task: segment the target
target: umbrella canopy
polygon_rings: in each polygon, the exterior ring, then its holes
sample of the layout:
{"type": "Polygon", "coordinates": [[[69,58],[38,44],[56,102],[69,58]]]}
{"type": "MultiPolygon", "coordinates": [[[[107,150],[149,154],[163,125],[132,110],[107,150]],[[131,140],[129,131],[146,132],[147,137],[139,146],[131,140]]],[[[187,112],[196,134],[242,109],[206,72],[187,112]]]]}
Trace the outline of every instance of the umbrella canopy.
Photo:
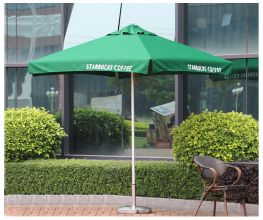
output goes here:
{"type": "Polygon", "coordinates": [[[223,59],[173,41],[163,38],[143,29],[136,25],[130,25],[118,31],[111,33],[106,36],[97,39],[44,57],[30,62],[28,66],[29,68],[29,73],[37,75],[38,74],[71,73],[87,73],[114,76],[118,72],[120,77],[127,77],[127,73],[135,73],[145,75],[187,73],[202,73],[216,75],[226,75],[232,72],[232,63],[223,59]]]}
{"type": "Polygon", "coordinates": [[[220,80],[239,80],[249,78],[247,79],[253,80],[254,78],[254,80],[258,79],[258,58],[244,58],[240,59],[235,59],[230,61],[233,63],[233,70],[231,74],[227,75],[210,75],[210,79],[215,80],[213,81],[220,80]]]}
{"type": "Polygon", "coordinates": [[[81,73],[114,76],[117,74],[120,78],[131,76],[131,89],[132,147],[132,204],[131,209],[123,209],[127,212],[144,212],[145,209],[136,206],[135,161],[134,116],[134,73],[146,76],[149,75],[172,74],[201,73],[215,75],[226,75],[231,73],[232,69],[232,63],[223,59],[198,50],[169,40],[161,37],[155,34],[145,30],[136,25],[130,25],[118,31],[111,33],[103,37],[80,45],[30,62],[28,66],[29,73],[36,75],[47,74],[54,74],[61,73],[66,74],[81,73]]]}

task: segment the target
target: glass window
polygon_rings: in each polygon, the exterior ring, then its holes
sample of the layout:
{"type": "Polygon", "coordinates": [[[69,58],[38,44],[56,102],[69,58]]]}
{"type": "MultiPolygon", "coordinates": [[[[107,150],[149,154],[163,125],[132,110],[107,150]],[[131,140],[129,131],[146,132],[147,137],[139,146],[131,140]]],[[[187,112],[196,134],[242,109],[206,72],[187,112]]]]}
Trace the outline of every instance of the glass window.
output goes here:
{"type": "Polygon", "coordinates": [[[6,58],[7,58],[6,62],[9,63],[15,63],[16,61],[16,47],[17,43],[16,36],[16,8],[17,4],[9,3],[11,4],[6,4],[6,17],[7,15],[6,22],[6,36],[7,40],[6,41],[6,51],[7,55],[6,58]]]}
{"type": "Polygon", "coordinates": [[[6,107],[23,107],[28,106],[43,107],[52,113],[58,112],[58,102],[60,94],[60,88],[58,88],[58,76],[48,76],[34,77],[27,72],[27,68],[7,68],[6,76],[5,80],[6,86],[6,92],[7,100],[6,107]]]}
{"type": "MultiPolygon", "coordinates": [[[[248,69],[248,75],[246,76],[246,69],[245,65],[243,71],[237,74],[232,75],[236,77],[231,77],[228,79],[210,77],[206,75],[189,75],[188,80],[188,106],[189,113],[200,113],[206,110],[212,111],[217,110],[227,112],[234,111],[252,114],[254,118],[258,119],[258,68],[248,69]]],[[[247,62],[250,62],[249,58],[247,62]]],[[[246,63],[245,59],[243,63],[246,63]]]]}
{"type": "MultiPolygon", "coordinates": [[[[168,128],[172,126],[174,111],[174,76],[169,76],[161,77],[156,76],[152,77],[136,77],[135,82],[135,113],[136,121],[135,125],[136,129],[135,134],[136,155],[147,157],[172,157],[172,153],[170,141],[168,135],[168,128]],[[150,108],[169,103],[173,112],[167,117],[160,117],[150,108]]],[[[114,114],[118,115],[130,125],[131,114],[130,109],[130,79],[120,79],[101,76],[83,75],[74,75],[74,108],[90,108],[96,110],[107,110],[114,114]]],[[[76,45],[105,35],[110,32],[117,30],[118,24],[120,4],[74,4],[74,6],[65,39],[64,48],[72,47],[76,45]],[[84,23],[79,21],[80,18],[90,22],[84,23]],[[81,28],[82,24],[86,27],[81,28]]],[[[175,36],[175,4],[123,4],[121,17],[120,28],[132,23],[138,24],[140,26],[161,36],[174,40],[175,36]]],[[[96,146],[91,144],[93,140],[83,140],[77,137],[75,140],[75,153],[86,154],[103,154],[125,156],[131,155],[131,151],[130,144],[122,147],[120,151],[104,151],[100,146],[96,146]]],[[[122,145],[124,138],[120,135],[119,142],[115,145],[122,145]]],[[[94,136],[95,141],[101,137],[94,136]]]]}
{"type": "Polygon", "coordinates": [[[8,68],[8,69],[5,73],[5,86],[6,92],[5,90],[6,102],[6,107],[9,108],[16,107],[17,105],[16,101],[17,93],[17,77],[16,68],[8,68]]]}
{"type": "Polygon", "coordinates": [[[248,22],[247,27],[248,25],[248,53],[258,53],[258,37],[259,21],[258,8],[258,4],[247,4],[248,22]]]}
{"type": "Polygon", "coordinates": [[[188,45],[210,52],[214,54],[244,54],[246,51],[245,18],[246,20],[246,4],[229,4],[231,3],[223,4],[215,4],[188,4],[188,31],[187,35],[188,39],[188,45]]]}
{"type": "Polygon", "coordinates": [[[61,13],[61,4],[53,4],[25,3],[17,4],[7,3],[6,6],[6,13],[7,17],[6,21],[7,45],[7,63],[26,63],[33,58],[37,58],[43,56],[61,49],[62,40],[61,31],[62,20],[61,13]]]}

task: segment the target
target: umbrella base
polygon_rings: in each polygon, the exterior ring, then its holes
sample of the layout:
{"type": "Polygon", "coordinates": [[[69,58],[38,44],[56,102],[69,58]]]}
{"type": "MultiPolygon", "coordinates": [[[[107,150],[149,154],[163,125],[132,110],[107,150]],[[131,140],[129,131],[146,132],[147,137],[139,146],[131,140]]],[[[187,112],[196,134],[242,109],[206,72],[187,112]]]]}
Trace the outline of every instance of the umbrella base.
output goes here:
{"type": "Polygon", "coordinates": [[[131,206],[126,206],[118,208],[118,213],[123,214],[144,214],[151,213],[152,211],[152,209],[150,208],[138,206],[135,207],[135,209],[131,206]]]}

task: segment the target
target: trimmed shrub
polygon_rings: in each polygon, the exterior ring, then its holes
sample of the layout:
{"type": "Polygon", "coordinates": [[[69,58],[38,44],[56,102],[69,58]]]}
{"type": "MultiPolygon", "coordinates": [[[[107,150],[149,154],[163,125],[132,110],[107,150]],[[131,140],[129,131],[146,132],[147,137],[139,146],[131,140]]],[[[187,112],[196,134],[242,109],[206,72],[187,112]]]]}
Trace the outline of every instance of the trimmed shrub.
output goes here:
{"type": "Polygon", "coordinates": [[[173,151],[176,161],[182,162],[191,167],[194,156],[201,155],[213,156],[226,162],[237,161],[248,161],[258,158],[258,149],[259,145],[258,134],[258,123],[252,116],[241,113],[233,112],[226,113],[220,112],[204,112],[198,115],[193,114],[178,127],[172,130],[173,144],[173,151]]]}
{"type": "MultiPolygon", "coordinates": [[[[19,162],[9,162],[5,164],[5,194],[35,194],[39,195],[50,194],[62,194],[107,195],[131,195],[131,161],[95,160],[65,159],[50,159],[48,160],[38,159],[19,162]]],[[[201,179],[196,169],[190,169],[182,164],[174,162],[160,161],[136,161],[136,185],[137,191],[136,195],[140,196],[185,199],[200,199],[203,189],[201,179]]],[[[248,185],[247,193],[248,195],[247,202],[252,203],[258,203],[258,164],[244,163],[236,164],[242,169],[242,176],[239,184],[248,185]]],[[[236,178],[236,173],[232,168],[223,181],[226,185],[232,177],[236,178]]]]}
{"type": "MultiPolygon", "coordinates": [[[[85,152],[94,153],[113,153],[121,149],[121,130],[123,124],[123,141],[125,146],[129,145],[130,128],[128,124],[119,116],[115,114],[105,111],[100,111],[94,110],[87,108],[76,108],[73,113],[74,123],[74,133],[75,145],[85,150],[85,152]]],[[[60,120],[61,114],[57,112],[56,117],[59,122],[60,120]]]]}
{"type": "Polygon", "coordinates": [[[14,109],[9,109],[5,110],[5,161],[13,161],[25,160],[35,158],[53,158],[60,148],[62,136],[63,137],[67,135],[56,121],[53,115],[50,114],[42,108],[34,108],[24,107],[26,108],[14,109]]]}
{"type": "MultiPolygon", "coordinates": [[[[5,194],[69,194],[102,195],[106,194],[119,195],[131,195],[131,161],[97,160],[63,159],[51,159],[47,160],[39,159],[15,163],[11,162],[5,164],[5,194]]],[[[138,196],[155,197],[189,199],[199,199],[203,189],[200,177],[196,171],[191,170],[186,167],[175,162],[155,161],[138,161],[136,164],[136,179],[137,183],[136,187],[138,196]]]]}

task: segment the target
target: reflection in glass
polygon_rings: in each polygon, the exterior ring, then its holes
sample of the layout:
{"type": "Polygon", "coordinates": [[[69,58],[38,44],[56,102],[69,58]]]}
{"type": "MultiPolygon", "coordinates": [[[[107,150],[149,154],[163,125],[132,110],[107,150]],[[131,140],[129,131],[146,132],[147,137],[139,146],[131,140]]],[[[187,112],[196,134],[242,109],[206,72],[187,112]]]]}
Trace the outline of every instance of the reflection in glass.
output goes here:
{"type": "Polygon", "coordinates": [[[6,4],[6,17],[7,15],[6,22],[6,32],[7,36],[6,47],[7,58],[6,62],[9,63],[15,63],[16,61],[16,5],[18,4],[6,4]]]}
{"type": "Polygon", "coordinates": [[[252,114],[254,118],[258,119],[258,78],[257,76],[258,70],[253,70],[253,73],[248,70],[248,76],[252,75],[246,79],[245,68],[244,66],[244,70],[240,73],[235,74],[235,78],[223,79],[215,79],[211,77],[204,75],[189,75],[188,80],[188,105],[190,112],[196,113],[198,114],[206,110],[212,111],[216,110],[226,112],[234,111],[241,112],[248,114],[252,114]]]}
{"type": "Polygon", "coordinates": [[[209,4],[188,4],[188,45],[210,52],[214,54],[234,54],[245,53],[246,44],[245,39],[245,20],[246,4],[216,4],[213,3],[209,4]]]}
{"type": "MultiPolygon", "coordinates": [[[[49,111],[51,113],[56,113],[59,109],[59,103],[61,91],[61,88],[59,87],[58,80],[59,76],[55,75],[51,75],[49,76],[33,77],[29,82],[32,89],[31,99],[32,97],[32,105],[36,107],[43,107],[49,111]],[[46,94],[48,93],[46,92],[52,91],[52,87],[54,90],[59,92],[52,98],[46,94]]],[[[28,72],[27,75],[29,75],[28,72]]]]}
{"type": "Polygon", "coordinates": [[[248,22],[248,53],[258,53],[258,36],[259,32],[258,31],[259,27],[258,4],[247,4],[248,22]]]}
{"type": "Polygon", "coordinates": [[[27,3],[15,4],[9,3],[11,4],[6,4],[6,13],[7,17],[6,21],[7,25],[7,63],[26,63],[33,58],[37,58],[49,54],[58,50],[61,48],[61,4],[51,4],[27,3]]]}
{"type": "Polygon", "coordinates": [[[46,94],[51,88],[60,91],[60,88],[58,88],[58,76],[48,76],[34,77],[27,72],[27,68],[7,68],[6,70],[7,72],[5,80],[6,86],[6,90],[7,100],[6,107],[14,107],[16,108],[28,106],[31,107],[33,106],[38,107],[43,107],[49,111],[53,110],[54,114],[58,109],[58,103],[60,92],[58,94],[58,96],[54,97],[51,104],[51,99],[46,94]]]}
{"type": "Polygon", "coordinates": [[[7,69],[6,70],[5,80],[6,88],[5,86],[6,92],[5,90],[6,95],[5,95],[7,98],[6,103],[6,107],[8,108],[12,108],[17,106],[16,100],[17,92],[16,85],[17,87],[17,77],[16,68],[9,68],[7,69]]]}

